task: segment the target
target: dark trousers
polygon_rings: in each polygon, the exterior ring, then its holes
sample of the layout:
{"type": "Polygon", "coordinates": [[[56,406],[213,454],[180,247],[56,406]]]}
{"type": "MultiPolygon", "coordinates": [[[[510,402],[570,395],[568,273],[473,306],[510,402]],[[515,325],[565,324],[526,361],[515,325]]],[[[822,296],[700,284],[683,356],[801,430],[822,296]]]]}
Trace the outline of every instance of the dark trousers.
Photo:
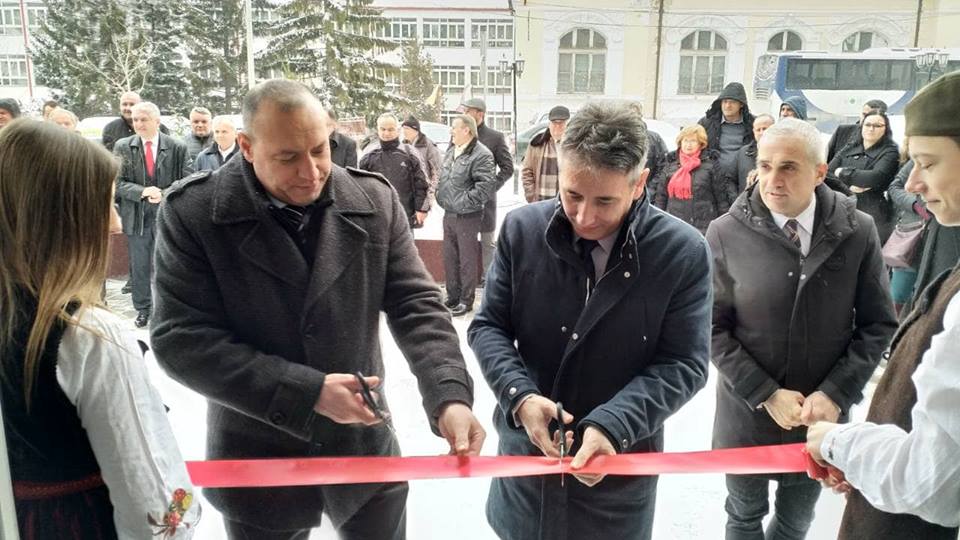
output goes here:
{"type": "Polygon", "coordinates": [[[821,485],[816,481],[797,475],[786,475],[784,480],[779,482],[776,491],[774,515],[764,533],[761,522],[769,510],[769,479],[742,475],[726,475],[726,482],[728,493],[725,506],[728,517],[726,528],[726,540],[799,540],[804,539],[814,517],[814,508],[822,490],[821,485]]]}
{"type": "Polygon", "coordinates": [[[496,244],[496,238],[494,232],[490,231],[491,232],[481,232],[482,275],[484,278],[492,262],[496,244]]]}
{"type": "MultiPolygon", "coordinates": [[[[408,484],[404,483],[387,484],[352,516],[348,517],[337,529],[339,540],[406,540],[406,502],[408,491],[408,484]]],[[[309,540],[310,529],[275,531],[263,529],[224,517],[224,523],[228,540],[309,540]]]]}
{"type": "Polygon", "coordinates": [[[443,259],[447,294],[448,298],[454,300],[459,299],[461,303],[471,307],[474,303],[476,288],[478,284],[478,267],[480,260],[480,246],[477,240],[481,224],[482,212],[466,214],[445,214],[443,220],[443,259]]]}
{"type": "Polygon", "coordinates": [[[127,235],[129,257],[130,261],[132,298],[133,307],[138,311],[149,311],[152,306],[151,286],[153,277],[153,257],[155,242],[155,231],[153,227],[145,227],[142,235],[127,235]]]}

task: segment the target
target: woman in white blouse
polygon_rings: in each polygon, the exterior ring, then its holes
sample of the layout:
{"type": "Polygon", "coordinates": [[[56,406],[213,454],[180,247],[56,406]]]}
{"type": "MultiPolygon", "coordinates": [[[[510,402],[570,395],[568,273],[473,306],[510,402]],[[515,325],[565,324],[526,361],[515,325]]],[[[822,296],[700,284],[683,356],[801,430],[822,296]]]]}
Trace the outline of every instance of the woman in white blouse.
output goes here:
{"type": "Polygon", "coordinates": [[[109,222],[118,163],[103,148],[55,125],[27,120],[14,121],[0,131],[0,386],[4,424],[20,535],[23,540],[57,538],[189,538],[200,513],[190,481],[158,393],[149,383],[144,356],[125,322],[100,306],[100,295],[108,258],[109,222]]]}

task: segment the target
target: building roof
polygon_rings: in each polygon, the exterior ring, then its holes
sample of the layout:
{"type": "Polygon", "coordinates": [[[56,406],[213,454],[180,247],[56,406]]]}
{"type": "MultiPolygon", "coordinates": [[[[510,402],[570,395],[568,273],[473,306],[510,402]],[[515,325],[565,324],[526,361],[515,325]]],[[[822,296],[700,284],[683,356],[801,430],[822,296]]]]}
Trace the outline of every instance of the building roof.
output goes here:
{"type": "Polygon", "coordinates": [[[405,9],[428,10],[463,11],[504,11],[509,12],[511,8],[511,0],[472,0],[469,2],[459,2],[451,0],[375,0],[373,6],[384,9],[405,9]]]}

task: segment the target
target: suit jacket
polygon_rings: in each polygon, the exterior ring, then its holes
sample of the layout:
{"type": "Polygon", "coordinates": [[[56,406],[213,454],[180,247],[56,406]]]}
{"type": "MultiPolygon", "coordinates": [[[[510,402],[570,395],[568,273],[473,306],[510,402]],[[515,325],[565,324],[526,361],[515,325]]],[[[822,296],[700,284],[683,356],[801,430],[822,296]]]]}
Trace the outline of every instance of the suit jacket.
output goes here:
{"type": "MultiPolygon", "coordinates": [[[[122,160],[121,170],[116,181],[116,196],[120,205],[119,209],[124,235],[140,235],[154,226],[158,204],[150,203],[142,198],[142,193],[148,182],[142,140],[139,134],[117,140],[113,153],[122,160]]],[[[155,162],[154,185],[162,190],[169,188],[175,181],[190,175],[193,171],[192,162],[188,159],[186,147],[183,143],[160,132],[155,162]]]]}
{"type": "Polygon", "coordinates": [[[484,206],[481,227],[482,232],[493,232],[496,225],[497,191],[513,176],[514,170],[513,159],[503,133],[488,127],[485,122],[478,125],[477,138],[493,155],[495,161],[497,172],[496,178],[497,182],[491,197],[484,206]]]}
{"type": "MultiPolygon", "coordinates": [[[[154,313],[151,332],[157,359],[172,377],[208,398],[208,459],[399,454],[398,444],[386,426],[341,425],[313,412],[327,373],[356,373],[384,376],[380,345],[380,313],[385,312],[389,327],[419,383],[424,409],[434,429],[441,404],[456,401],[472,404],[472,386],[449,314],[415,247],[406,216],[393,189],[381,176],[334,166],[325,189],[330,205],[316,210],[316,258],[312,268],[268,208],[269,203],[250,163],[239,155],[214,172],[202,172],[177,184],[163,203],[158,219],[154,313]]],[[[360,508],[380,486],[347,485],[322,487],[206,489],[206,496],[226,517],[268,528],[307,528],[319,525],[321,509],[329,512],[336,526],[360,508]]]]}
{"type": "Polygon", "coordinates": [[[357,146],[356,142],[348,136],[342,133],[334,131],[330,136],[331,154],[331,159],[333,163],[342,167],[357,167],[358,163],[357,146]]]}

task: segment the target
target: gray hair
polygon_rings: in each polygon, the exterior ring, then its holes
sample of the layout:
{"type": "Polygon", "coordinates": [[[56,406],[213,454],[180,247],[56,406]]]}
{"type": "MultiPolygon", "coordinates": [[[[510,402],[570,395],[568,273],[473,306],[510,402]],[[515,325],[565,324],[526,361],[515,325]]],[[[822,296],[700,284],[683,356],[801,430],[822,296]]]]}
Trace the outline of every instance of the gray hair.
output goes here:
{"type": "Polygon", "coordinates": [[[230,116],[224,115],[219,115],[214,117],[211,122],[211,126],[214,127],[221,123],[225,123],[230,125],[230,127],[236,129],[236,125],[235,125],[233,120],[230,116]]]}
{"type": "Polygon", "coordinates": [[[777,119],[772,115],[768,113],[761,113],[756,115],[754,119],[754,123],[762,118],[768,118],[771,122],[776,123],[777,119]]]}
{"type": "Polygon", "coordinates": [[[196,107],[193,107],[190,111],[188,116],[194,114],[192,113],[196,113],[207,116],[212,116],[212,114],[210,110],[204,107],[198,107],[200,106],[196,107]]]}
{"type": "Polygon", "coordinates": [[[454,116],[451,120],[451,126],[455,120],[460,120],[462,124],[467,126],[471,134],[474,138],[478,138],[478,130],[476,121],[473,117],[466,114],[459,114],[454,116]]]}
{"type": "Polygon", "coordinates": [[[764,143],[773,138],[792,138],[799,139],[804,146],[807,154],[813,164],[818,165],[826,163],[826,149],[819,131],[809,123],[792,117],[783,118],[765,131],[763,138],[764,143]]]}
{"type": "Polygon", "coordinates": [[[69,110],[59,107],[55,107],[50,113],[47,119],[48,122],[55,122],[55,117],[62,116],[66,116],[74,125],[75,128],[79,122],[79,120],[75,113],[69,110]]]}
{"type": "Polygon", "coordinates": [[[123,93],[122,93],[120,97],[121,102],[125,97],[134,97],[138,102],[142,100],[141,96],[136,92],[134,91],[127,91],[123,93]]]}
{"type": "Polygon", "coordinates": [[[382,120],[391,120],[395,122],[399,127],[400,121],[396,115],[392,113],[388,112],[380,115],[377,119],[377,125],[379,125],[382,120]]]}
{"type": "Polygon", "coordinates": [[[314,103],[320,109],[320,103],[307,86],[299,82],[283,79],[272,79],[259,84],[249,90],[244,98],[242,106],[242,114],[244,130],[248,137],[253,135],[254,118],[264,102],[272,103],[282,112],[287,112],[305,107],[314,103]]]}
{"type": "Polygon", "coordinates": [[[635,185],[639,179],[645,164],[648,147],[647,129],[645,123],[632,106],[625,103],[596,102],[586,104],[571,119],[567,125],[562,144],[563,160],[573,160],[582,166],[605,169],[627,174],[630,185],[635,185]]]}
{"type": "Polygon", "coordinates": [[[134,114],[138,111],[147,111],[152,118],[159,119],[161,115],[158,107],[154,103],[146,101],[142,101],[132,106],[131,113],[134,114]]]}

